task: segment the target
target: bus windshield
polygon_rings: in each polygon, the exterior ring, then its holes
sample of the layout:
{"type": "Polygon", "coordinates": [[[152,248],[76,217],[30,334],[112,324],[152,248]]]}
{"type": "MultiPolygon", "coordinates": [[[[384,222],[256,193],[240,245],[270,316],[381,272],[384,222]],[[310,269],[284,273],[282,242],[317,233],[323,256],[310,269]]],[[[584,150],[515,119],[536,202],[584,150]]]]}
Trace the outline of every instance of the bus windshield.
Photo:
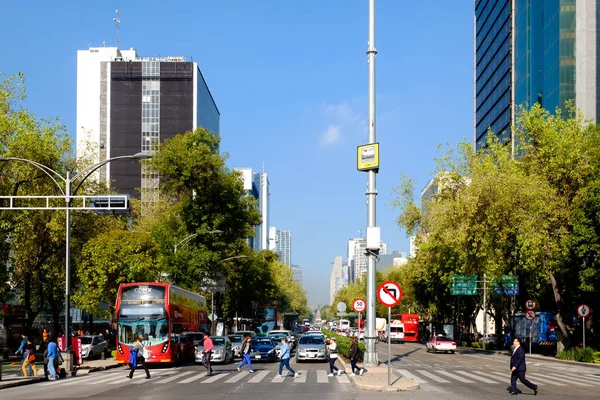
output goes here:
{"type": "Polygon", "coordinates": [[[136,343],[138,337],[143,337],[145,344],[151,346],[168,341],[168,322],[166,310],[161,306],[135,305],[125,305],[120,309],[118,317],[118,326],[119,342],[125,344],[132,345],[136,343]]]}

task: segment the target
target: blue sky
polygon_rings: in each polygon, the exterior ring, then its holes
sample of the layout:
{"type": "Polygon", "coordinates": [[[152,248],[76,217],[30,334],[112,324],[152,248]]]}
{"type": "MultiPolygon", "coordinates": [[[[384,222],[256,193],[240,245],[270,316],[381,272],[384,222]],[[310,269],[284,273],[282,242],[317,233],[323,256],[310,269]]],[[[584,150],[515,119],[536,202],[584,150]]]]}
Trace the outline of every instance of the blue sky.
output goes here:
{"type": "MultiPolygon", "coordinates": [[[[301,265],[311,307],[328,302],[330,267],[336,255],[346,255],[347,239],[366,229],[366,173],[356,171],[356,146],[367,142],[367,80],[368,0],[239,0],[163,2],[154,0],[118,2],[56,1],[4,1],[0,8],[4,20],[0,26],[0,71],[7,73],[25,72],[29,96],[27,106],[39,116],[59,116],[71,132],[75,132],[76,104],[76,51],[90,46],[115,45],[114,9],[120,8],[120,48],[135,47],[141,56],[181,55],[198,62],[221,112],[222,150],[229,153],[229,166],[262,169],[263,162],[271,184],[271,222],[279,229],[292,229],[292,262],[301,265]]],[[[438,143],[453,143],[473,137],[473,2],[440,0],[414,1],[382,0],[376,1],[377,92],[377,138],[381,147],[381,166],[377,181],[377,221],[389,250],[409,251],[408,238],[396,225],[397,213],[389,205],[403,172],[415,178],[418,191],[425,186],[435,165],[434,158],[441,154],[438,143]]]]}

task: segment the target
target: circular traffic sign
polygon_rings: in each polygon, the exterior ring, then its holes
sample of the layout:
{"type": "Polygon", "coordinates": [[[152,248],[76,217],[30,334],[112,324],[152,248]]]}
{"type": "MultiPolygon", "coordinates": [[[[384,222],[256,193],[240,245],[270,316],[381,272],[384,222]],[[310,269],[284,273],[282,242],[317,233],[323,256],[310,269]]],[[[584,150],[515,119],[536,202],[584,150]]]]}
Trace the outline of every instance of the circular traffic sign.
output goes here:
{"type": "Polygon", "coordinates": [[[526,301],[526,308],[527,310],[531,310],[536,308],[537,304],[534,300],[529,299],[529,300],[526,301]]]}
{"type": "Polygon", "coordinates": [[[535,319],[535,311],[533,310],[528,310],[525,316],[527,320],[531,320],[530,321],[535,319]]]}
{"type": "Polygon", "coordinates": [[[360,313],[364,312],[364,311],[366,308],[366,303],[364,299],[360,298],[356,299],[355,299],[353,303],[353,308],[355,312],[360,313]]]}
{"type": "Polygon", "coordinates": [[[337,311],[340,312],[345,312],[347,308],[346,304],[343,302],[339,302],[337,305],[337,311]]]}
{"type": "Polygon", "coordinates": [[[378,298],[381,303],[382,304],[388,307],[393,307],[400,303],[402,296],[402,291],[398,283],[391,281],[385,281],[379,286],[378,291],[378,298]]]}
{"type": "Polygon", "coordinates": [[[577,308],[577,312],[580,317],[585,318],[590,315],[590,309],[588,305],[582,304],[577,308]]]}

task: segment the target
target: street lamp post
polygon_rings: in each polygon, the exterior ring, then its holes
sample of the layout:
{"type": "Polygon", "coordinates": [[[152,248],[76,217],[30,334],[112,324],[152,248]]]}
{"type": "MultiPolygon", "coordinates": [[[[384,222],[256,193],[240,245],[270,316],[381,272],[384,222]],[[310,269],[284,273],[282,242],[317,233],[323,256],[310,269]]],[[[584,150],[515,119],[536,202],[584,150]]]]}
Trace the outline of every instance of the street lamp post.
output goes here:
{"type": "MultiPolygon", "coordinates": [[[[178,247],[184,244],[189,242],[192,239],[199,235],[201,233],[195,233],[186,237],[176,244],[174,246],[174,254],[178,253],[177,252],[178,247]]],[[[208,234],[219,234],[223,232],[223,231],[216,229],[218,230],[214,230],[206,232],[208,234]]]]}
{"type": "Polygon", "coordinates": [[[132,155],[120,156],[107,159],[87,167],[72,177],[68,170],[65,177],[49,167],[32,160],[14,157],[0,157],[0,161],[20,161],[25,162],[41,170],[52,179],[64,196],[66,205],[66,237],[65,270],[65,325],[64,332],[66,344],[66,348],[70,349],[69,336],[70,302],[70,207],[71,197],[75,195],[77,191],[85,180],[95,171],[99,168],[113,161],[123,159],[133,159],[140,160],[152,158],[151,154],[141,152],[132,155]],[[56,179],[56,177],[63,181],[64,185],[64,190],[56,179]],[[79,184],[72,190],[73,184],[81,178],[79,184]]]}

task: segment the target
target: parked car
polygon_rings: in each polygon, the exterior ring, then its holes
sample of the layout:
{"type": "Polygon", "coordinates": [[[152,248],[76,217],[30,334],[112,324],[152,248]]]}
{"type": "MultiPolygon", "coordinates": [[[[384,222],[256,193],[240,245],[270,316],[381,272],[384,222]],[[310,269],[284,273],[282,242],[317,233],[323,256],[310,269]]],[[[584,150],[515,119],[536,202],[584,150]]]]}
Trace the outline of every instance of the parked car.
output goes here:
{"type": "Polygon", "coordinates": [[[296,351],[296,362],[306,361],[311,360],[327,361],[325,339],[324,335],[305,335],[300,338],[296,351]]]}
{"type": "Polygon", "coordinates": [[[234,354],[234,357],[241,357],[241,348],[243,340],[243,335],[237,333],[235,334],[231,334],[227,336],[231,342],[234,354]]]}
{"type": "MultiPolygon", "coordinates": [[[[225,364],[233,362],[234,358],[233,348],[231,342],[227,336],[215,336],[211,337],[214,347],[211,356],[211,361],[216,363],[220,362],[225,364]]],[[[204,356],[203,352],[204,348],[204,339],[201,344],[196,347],[195,362],[202,362],[204,356]]]]}
{"type": "Polygon", "coordinates": [[[446,336],[440,335],[434,337],[426,343],[427,352],[432,351],[435,353],[439,351],[449,352],[454,354],[456,349],[456,342],[446,336]]]}
{"type": "Polygon", "coordinates": [[[251,340],[251,353],[250,355],[251,359],[258,361],[271,361],[273,362],[277,360],[276,348],[276,344],[271,337],[263,336],[251,340]]]}
{"type": "Polygon", "coordinates": [[[84,336],[79,336],[79,339],[81,339],[82,349],[82,357],[91,360],[96,356],[100,356],[104,352],[108,352],[108,344],[101,335],[86,335],[84,336]]]}

